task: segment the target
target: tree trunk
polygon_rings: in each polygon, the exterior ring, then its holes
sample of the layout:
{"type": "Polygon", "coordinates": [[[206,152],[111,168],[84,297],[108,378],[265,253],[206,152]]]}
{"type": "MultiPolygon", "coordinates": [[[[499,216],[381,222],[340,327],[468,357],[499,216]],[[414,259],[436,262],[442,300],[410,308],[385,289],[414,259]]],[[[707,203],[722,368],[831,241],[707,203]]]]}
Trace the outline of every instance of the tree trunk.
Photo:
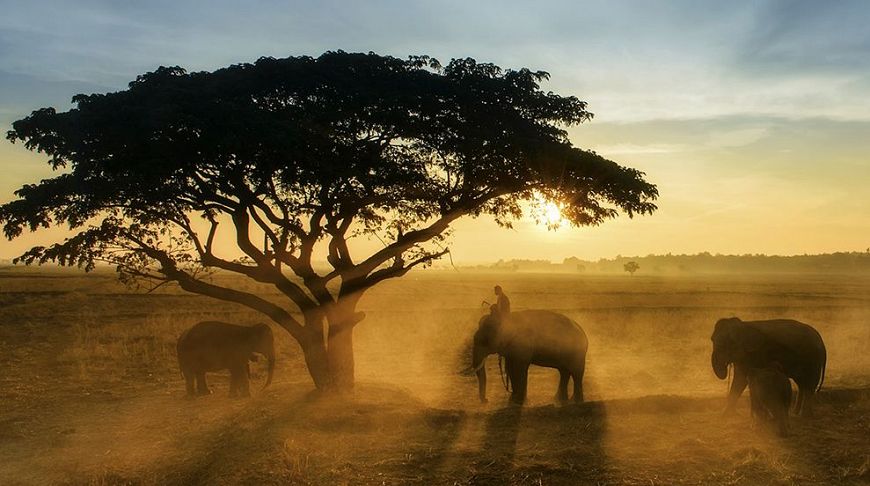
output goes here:
{"type": "Polygon", "coordinates": [[[329,317],[329,326],[327,342],[327,358],[332,386],[339,391],[352,389],[354,384],[354,363],[353,332],[355,324],[362,320],[364,314],[355,312],[357,303],[361,294],[341,297],[329,317]]]}
{"type": "Polygon", "coordinates": [[[353,388],[354,380],[353,327],[365,314],[355,312],[356,298],[339,302],[327,321],[329,325],[326,340],[323,335],[324,315],[319,313],[312,313],[306,316],[305,328],[308,332],[307,337],[299,342],[304,354],[307,368],[318,390],[345,391],[353,388]]]}
{"type": "Polygon", "coordinates": [[[322,332],[312,331],[310,336],[306,342],[300,342],[308,370],[314,382],[317,389],[322,390],[330,389],[332,381],[327,349],[324,341],[322,332]]]}
{"type": "Polygon", "coordinates": [[[336,390],[343,391],[352,389],[354,384],[354,363],[353,340],[353,324],[343,324],[339,326],[330,326],[330,331],[328,336],[327,355],[331,384],[336,390]]]}

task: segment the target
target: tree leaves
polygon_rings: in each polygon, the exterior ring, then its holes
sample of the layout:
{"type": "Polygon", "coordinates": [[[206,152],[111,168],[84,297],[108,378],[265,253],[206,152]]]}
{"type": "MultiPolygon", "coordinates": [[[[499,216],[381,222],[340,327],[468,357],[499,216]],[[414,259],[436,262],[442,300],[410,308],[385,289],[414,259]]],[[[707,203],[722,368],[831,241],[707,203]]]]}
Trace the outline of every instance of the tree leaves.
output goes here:
{"type": "MultiPolygon", "coordinates": [[[[95,261],[109,261],[123,269],[124,277],[163,275],[165,279],[193,278],[197,265],[235,271],[278,287],[301,309],[327,305],[336,297],[325,286],[335,278],[356,291],[446,254],[441,237],[457,217],[490,214],[504,227],[523,217],[524,203],[538,194],[558,203],[567,222],[577,225],[598,224],[622,211],[630,215],[652,213],[657,191],[640,172],[571,145],[564,127],[592,119],[584,100],[543,91],[540,86],[550,74],[527,69],[507,70],[469,58],[452,60],[445,65],[425,55],[407,59],[337,51],[316,57],[265,58],[209,72],[188,72],[179,67],[163,67],[137,77],[125,91],[74,96],[75,108],[62,113],[46,107],[15,123],[6,138],[48,155],[50,165],[67,173],[20,189],[15,200],[0,207],[0,220],[9,239],[24,231],[63,223],[81,232],[63,244],[30,250],[23,261],[93,266],[95,261]],[[242,260],[224,260],[213,253],[211,241],[220,218],[231,219],[242,260]],[[347,241],[356,236],[376,236],[384,242],[384,249],[362,259],[353,259],[347,241]],[[311,260],[318,243],[325,241],[333,270],[322,276],[314,272],[311,260]],[[160,246],[168,228],[174,228],[174,252],[160,246]],[[292,283],[282,274],[283,265],[304,282],[292,283]],[[208,236],[198,233],[197,218],[211,228],[208,236]],[[250,235],[263,234],[262,245],[250,235]]],[[[188,282],[188,288],[209,288],[188,282]]]]}

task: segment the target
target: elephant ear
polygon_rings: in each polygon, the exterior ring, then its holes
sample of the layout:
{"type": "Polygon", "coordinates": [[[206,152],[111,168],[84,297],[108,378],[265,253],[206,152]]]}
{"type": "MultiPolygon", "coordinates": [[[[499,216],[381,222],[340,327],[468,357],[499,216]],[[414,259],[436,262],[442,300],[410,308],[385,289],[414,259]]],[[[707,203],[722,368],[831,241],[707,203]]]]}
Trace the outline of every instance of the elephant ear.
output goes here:
{"type": "Polygon", "coordinates": [[[478,324],[478,329],[496,329],[500,326],[501,322],[497,315],[491,313],[481,317],[478,324]]]}
{"type": "Polygon", "coordinates": [[[744,353],[751,354],[763,349],[766,338],[762,332],[742,322],[732,330],[732,336],[738,348],[741,349],[744,353]]]}
{"type": "Polygon", "coordinates": [[[479,321],[479,326],[474,336],[474,343],[477,345],[488,347],[492,345],[498,332],[499,323],[489,316],[486,316],[479,321]]]}
{"type": "Polygon", "coordinates": [[[715,341],[723,339],[733,339],[733,335],[736,328],[743,324],[739,318],[735,317],[719,319],[715,324],[712,339],[715,341]]]}

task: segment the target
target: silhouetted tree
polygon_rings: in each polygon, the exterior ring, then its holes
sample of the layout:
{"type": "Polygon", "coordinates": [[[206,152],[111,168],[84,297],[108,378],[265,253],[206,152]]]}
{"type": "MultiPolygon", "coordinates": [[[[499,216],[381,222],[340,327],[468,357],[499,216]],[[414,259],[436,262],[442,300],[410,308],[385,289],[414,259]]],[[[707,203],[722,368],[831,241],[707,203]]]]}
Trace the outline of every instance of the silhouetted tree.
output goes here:
{"type": "Polygon", "coordinates": [[[78,233],[61,243],[31,249],[18,259],[27,263],[55,262],[92,269],[98,261],[114,265],[125,282],[160,284],[172,281],[188,291],[239,304],[263,313],[289,332],[301,347],[317,388],[346,387],[353,384],[352,330],[365,317],[355,309],[360,298],[370,287],[430,263],[448,252],[443,242],[451,223],[461,217],[488,214],[505,227],[523,215],[523,202],[542,196],[562,204],[563,218],[575,225],[594,225],[623,211],[630,215],[653,212],[657,191],[639,172],[570,145],[564,127],[591,119],[584,101],[541,91],[539,84],[549,74],[526,69],[506,70],[470,59],[455,59],[445,66],[426,56],[404,60],[372,54],[330,52],[318,57],[263,58],[211,72],[188,72],[178,67],[164,67],[138,77],[125,91],[74,96],[74,109],[60,113],[46,107],[15,123],[7,138],[48,156],[50,165],[64,173],[16,191],[17,199],[0,207],[5,234],[11,240],[26,230],[65,224],[78,233]],[[266,298],[207,276],[218,269],[276,287],[285,302],[266,298]],[[363,256],[353,256],[349,239],[374,236],[384,241],[383,248],[363,256]],[[214,241],[230,233],[238,253],[221,255],[214,241]],[[323,254],[330,267],[319,271],[312,260],[323,254]]]}
{"type": "Polygon", "coordinates": [[[625,264],[624,265],[624,270],[632,275],[640,268],[639,264],[633,261],[631,261],[625,264]]]}

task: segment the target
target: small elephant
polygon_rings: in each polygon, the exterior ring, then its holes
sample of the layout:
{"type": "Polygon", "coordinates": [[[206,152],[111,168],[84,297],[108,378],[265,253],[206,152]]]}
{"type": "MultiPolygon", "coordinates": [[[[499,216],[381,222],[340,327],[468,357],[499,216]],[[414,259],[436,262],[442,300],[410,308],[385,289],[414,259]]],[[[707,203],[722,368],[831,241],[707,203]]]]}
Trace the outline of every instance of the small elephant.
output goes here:
{"type": "Polygon", "coordinates": [[[544,310],[525,310],[502,315],[496,311],[481,318],[478,329],[474,336],[471,372],[477,373],[480,402],[486,402],[486,382],[485,359],[489,354],[497,354],[504,357],[507,375],[513,388],[510,400],[515,404],[522,404],[526,399],[528,370],[531,364],[559,369],[560,379],[556,399],[562,402],[569,400],[567,389],[569,378],[573,380],[573,400],[577,403],[583,403],[583,379],[588,342],[585,332],[576,322],[561,314],[544,310]]]}
{"type": "Polygon", "coordinates": [[[826,363],[826,348],[820,335],[813,327],[797,321],[784,319],[760,321],[743,321],[736,317],[719,320],[715,325],[711,339],[713,344],[711,362],[715,375],[721,379],[727,379],[727,365],[734,363],[734,375],[729,393],[726,413],[733,412],[739,397],[748,384],[747,371],[751,368],[767,368],[774,362],[779,363],[784,374],[796,382],[799,389],[795,409],[801,415],[810,415],[813,396],[823,385],[826,363]]]}
{"type": "Polygon", "coordinates": [[[249,385],[250,372],[248,361],[256,361],[255,352],[264,356],[268,359],[268,375],[264,388],[271,383],[275,365],[275,353],[272,329],[267,324],[259,324],[252,326],[244,326],[214,321],[204,321],[196,324],[181,335],[177,344],[177,351],[180,368],[186,382],[186,388],[188,396],[209,394],[205,372],[229,369],[231,376],[229,397],[250,396],[249,385]]]}
{"type": "Polygon", "coordinates": [[[788,377],[784,374],[779,363],[775,363],[767,368],[752,368],[747,371],[748,385],[750,393],[751,407],[751,415],[758,422],[775,424],[780,436],[788,436],[788,417],[792,394],[791,384],[788,377]]]}

